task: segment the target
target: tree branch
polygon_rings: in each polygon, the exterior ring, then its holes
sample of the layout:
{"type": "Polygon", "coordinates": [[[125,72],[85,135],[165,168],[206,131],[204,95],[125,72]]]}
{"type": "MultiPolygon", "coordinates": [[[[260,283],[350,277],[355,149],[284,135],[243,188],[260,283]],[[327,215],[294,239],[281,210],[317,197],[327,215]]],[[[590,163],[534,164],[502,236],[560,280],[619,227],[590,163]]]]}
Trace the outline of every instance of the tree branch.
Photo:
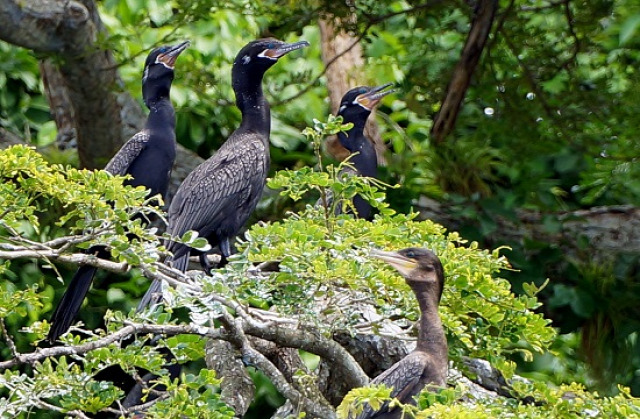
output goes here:
{"type": "Polygon", "coordinates": [[[479,0],[467,39],[462,51],[461,57],[456,66],[446,91],[446,94],[439,111],[435,118],[431,131],[431,138],[434,144],[442,143],[454,128],[458,114],[483,50],[488,38],[498,4],[498,0],[479,0]]]}
{"type": "Polygon", "coordinates": [[[113,333],[98,339],[78,345],[68,346],[59,346],[48,348],[38,349],[34,352],[23,354],[19,354],[14,358],[10,360],[0,362],[0,370],[3,370],[24,364],[34,364],[47,358],[72,355],[81,355],[97,349],[102,348],[119,341],[133,334],[163,334],[168,335],[191,334],[205,336],[218,339],[222,338],[222,332],[218,329],[187,325],[158,325],[131,323],[125,323],[124,327],[113,333]]]}
{"type": "Polygon", "coordinates": [[[29,2],[6,0],[0,0],[0,39],[12,44],[26,48],[41,53],[70,53],[81,54],[84,48],[85,42],[74,43],[70,42],[79,31],[83,31],[90,22],[89,12],[85,6],[78,1],[44,0],[29,2]]]}
{"type": "Polygon", "coordinates": [[[251,335],[275,342],[281,346],[294,347],[316,354],[332,363],[335,367],[343,370],[349,387],[360,387],[368,384],[369,378],[355,360],[344,348],[334,341],[323,337],[320,332],[311,328],[307,329],[304,327],[299,326],[295,329],[288,327],[284,327],[276,324],[265,326],[259,326],[254,323],[249,323],[244,325],[245,332],[251,335]]]}
{"type": "Polygon", "coordinates": [[[244,332],[244,327],[240,319],[234,319],[228,315],[224,315],[222,320],[229,333],[230,341],[242,352],[243,358],[251,364],[255,365],[268,376],[270,380],[283,395],[295,405],[304,405],[304,410],[315,417],[326,419],[330,419],[335,418],[335,413],[330,406],[317,403],[306,397],[290,385],[282,373],[263,355],[252,347],[247,337],[244,332]]]}
{"type": "Polygon", "coordinates": [[[255,386],[244,365],[240,358],[238,349],[234,347],[231,343],[224,341],[209,339],[207,342],[205,352],[205,359],[207,367],[216,371],[217,375],[222,379],[220,396],[222,401],[233,408],[237,416],[243,417],[246,413],[254,399],[255,391],[255,386]]]}
{"type": "Polygon", "coordinates": [[[128,264],[123,262],[115,262],[108,260],[99,258],[89,254],[80,253],[70,254],[64,254],[56,249],[31,249],[19,248],[16,246],[0,243],[0,252],[0,259],[12,260],[25,258],[46,259],[55,261],[80,265],[90,265],[108,271],[116,273],[122,273],[127,272],[130,268],[128,264]],[[10,250],[6,250],[10,246],[14,248],[10,250]]]}

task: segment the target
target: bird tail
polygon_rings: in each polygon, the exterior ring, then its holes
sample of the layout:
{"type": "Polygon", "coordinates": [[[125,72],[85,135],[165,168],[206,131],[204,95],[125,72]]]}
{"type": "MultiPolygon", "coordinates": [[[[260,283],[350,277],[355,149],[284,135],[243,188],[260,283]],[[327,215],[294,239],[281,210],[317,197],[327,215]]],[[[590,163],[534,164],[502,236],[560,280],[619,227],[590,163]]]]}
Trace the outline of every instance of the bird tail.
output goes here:
{"type": "Polygon", "coordinates": [[[57,306],[50,320],[51,326],[47,339],[50,343],[54,343],[57,339],[69,329],[77,314],[88,291],[93,280],[94,275],[97,269],[92,266],[81,266],[76,273],[57,306]]]}
{"type": "MultiPolygon", "coordinates": [[[[162,283],[158,280],[154,280],[150,287],[142,298],[137,307],[137,313],[149,306],[154,305],[159,303],[162,297],[162,283]]],[[[190,254],[188,250],[187,252],[174,259],[172,256],[168,257],[165,263],[171,263],[172,267],[185,273],[188,266],[190,254]]]]}
{"type": "Polygon", "coordinates": [[[149,288],[142,298],[137,307],[137,312],[143,311],[147,306],[154,305],[160,302],[162,295],[162,282],[159,280],[154,280],[149,288]]]}

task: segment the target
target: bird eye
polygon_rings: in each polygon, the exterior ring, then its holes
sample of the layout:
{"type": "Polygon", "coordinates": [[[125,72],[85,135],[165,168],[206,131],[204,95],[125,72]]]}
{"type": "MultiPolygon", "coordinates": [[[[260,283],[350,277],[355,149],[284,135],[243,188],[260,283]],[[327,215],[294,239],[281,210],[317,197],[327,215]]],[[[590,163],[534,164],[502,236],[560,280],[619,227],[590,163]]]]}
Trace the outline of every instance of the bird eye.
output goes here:
{"type": "Polygon", "coordinates": [[[276,46],[272,43],[269,43],[267,46],[268,49],[272,49],[276,46]]]}
{"type": "Polygon", "coordinates": [[[367,92],[367,89],[363,88],[362,87],[359,91],[359,94],[363,94],[367,92]]]}
{"type": "Polygon", "coordinates": [[[166,47],[161,47],[159,51],[160,53],[164,53],[168,51],[169,49],[169,48],[165,46],[166,47]]]}
{"type": "Polygon", "coordinates": [[[411,250],[407,252],[406,255],[409,258],[415,258],[416,256],[415,252],[411,250]]]}

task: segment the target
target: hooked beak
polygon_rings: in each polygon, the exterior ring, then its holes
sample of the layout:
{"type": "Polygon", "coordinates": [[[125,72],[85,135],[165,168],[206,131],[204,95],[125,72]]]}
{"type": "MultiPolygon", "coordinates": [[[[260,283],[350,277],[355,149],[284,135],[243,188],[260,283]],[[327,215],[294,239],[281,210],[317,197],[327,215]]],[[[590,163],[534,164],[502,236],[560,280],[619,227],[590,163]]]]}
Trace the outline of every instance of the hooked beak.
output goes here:
{"type": "Polygon", "coordinates": [[[375,249],[370,251],[370,255],[377,258],[382,260],[389,264],[397,270],[403,275],[408,276],[411,271],[415,269],[419,264],[415,261],[399,254],[400,253],[375,250],[375,249]]]}
{"type": "Polygon", "coordinates": [[[300,42],[291,43],[287,44],[287,43],[282,44],[278,47],[266,50],[263,54],[265,56],[272,59],[276,59],[276,60],[290,52],[296,50],[306,47],[310,45],[307,41],[298,41],[300,42]]]}
{"type": "Polygon", "coordinates": [[[175,63],[179,55],[190,45],[190,41],[185,41],[177,45],[173,46],[168,52],[161,54],[157,57],[156,61],[161,63],[170,69],[174,69],[175,63]]]}
{"type": "Polygon", "coordinates": [[[388,87],[393,85],[393,83],[388,83],[383,85],[372,88],[369,92],[360,95],[356,97],[355,102],[364,108],[370,111],[378,104],[383,97],[387,95],[396,91],[395,89],[383,91],[388,87]]]}

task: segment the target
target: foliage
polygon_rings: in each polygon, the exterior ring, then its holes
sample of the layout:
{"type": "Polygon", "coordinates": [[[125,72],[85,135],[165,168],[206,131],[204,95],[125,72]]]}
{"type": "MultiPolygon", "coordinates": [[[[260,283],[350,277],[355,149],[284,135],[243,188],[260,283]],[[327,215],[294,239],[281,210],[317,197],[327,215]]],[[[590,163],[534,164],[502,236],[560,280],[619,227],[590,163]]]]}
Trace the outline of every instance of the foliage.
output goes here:
{"type": "MultiPolygon", "coordinates": [[[[122,329],[130,320],[169,325],[185,324],[180,310],[188,309],[191,326],[213,326],[226,311],[221,298],[261,307],[295,319],[325,334],[338,329],[359,330],[363,303],[379,312],[381,319],[372,323],[374,330],[385,327],[386,318],[407,326],[417,318],[415,299],[397,274],[385,266],[368,258],[368,249],[379,247],[395,249],[410,246],[428,246],[441,256],[448,277],[440,311],[449,341],[451,358],[457,365],[463,356],[484,357],[510,377],[515,369],[511,357],[517,353],[529,359],[532,353],[546,350],[556,334],[541,315],[533,312],[539,305],[535,295],[540,290],[533,285],[525,287],[529,295],[514,296],[507,281],[496,277],[499,271],[508,267],[507,260],[496,251],[486,251],[429,221],[415,221],[415,215],[400,215],[381,205],[382,212],[372,223],[311,206],[298,214],[291,214],[281,221],[252,226],[239,246],[240,251],[227,267],[208,277],[198,277],[203,290],[196,292],[186,286],[167,291],[167,311],[155,310],[128,318],[118,311],[108,315],[107,331],[97,330],[87,338],[65,335],[63,345],[91,344],[122,329]],[[255,280],[254,262],[279,261],[279,270],[255,280]]],[[[8,203],[8,196],[25,206],[6,208],[0,245],[5,250],[10,243],[36,245],[35,241],[24,242],[20,227],[26,223],[42,229],[41,217],[49,208],[66,202],[65,212],[50,214],[52,223],[76,233],[93,231],[81,240],[112,247],[113,259],[148,269],[157,260],[160,238],[128,218],[135,212],[162,213],[146,205],[143,190],[122,186],[122,179],[102,172],[81,171],[45,163],[42,157],[27,147],[14,147],[1,152],[3,187],[0,199],[8,203]],[[119,245],[124,228],[137,232],[127,250],[119,245]],[[129,249],[138,249],[134,258],[129,249]]],[[[186,372],[179,381],[170,381],[165,370],[163,348],[169,349],[180,363],[199,361],[204,355],[202,339],[182,336],[156,341],[152,347],[144,343],[152,336],[142,336],[129,345],[109,344],[81,354],[51,358],[33,364],[33,370],[6,370],[0,380],[7,391],[0,399],[3,409],[16,415],[33,409],[66,412],[103,410],[124,394],[115,384],[97,379],[96,374],[108,367],[119,366],[130,373],[137,367],[160,375],[155,385],[167,386],[169,397],[154,403],[150,417],[200,416],[213,410],[215,417],[233,417],[233,412],[220,401],[217,388],[219,381],[210,371],[186,372]]],[[[306,189],[323,189],[327,183],[307,170],[279,174],[271,183],[284,187],[284,193],[295,195],[306,189]],[[306,187],[299,183],[306,181],[316,182],[306,187]]],[[[336,198],[346,189],[362,194],[374,204],[383,197],[374,185],[349,176],[339,188],[331,181],[327,185],[336,198]]],[[[36,344],[47,334],[47,322],[36,322],[18,334],[36,344]]],[[[28,314],[8,299],[2,299],[2,324],[28,314]]],[[[317,124],[310,136],[317,139],[344,127],[336,119],[317,124]]],[[[537,383],[532,387],[516,387],[523,397],[550,397],[554,395],[537,383]]],[[[26,290],[28,304],[41,304],[43,296],[26,290]]],[[[386,393],[372,394],[359,390],[368,401],[381,400],[386,393]]],[[[604,406],[610,399],[593,399],[593,406],[604,406]]],[[[199,244],[195,235],[184,235],[183,240],[199,244]]],[[[497,412],[501,401],[487,402],[497,412]]],[[[433,409],[444,400],[437,396],[433,409]]],[[[562,400],[557,394],[554,403],[561,405],[562,400]]],[[[530,406],[532,418],[539,412],[530,406]]],[[[584,392],[584,398],[596,397],[584,392]]]]}
{"type": "Polygon", "coordinates": [[[80,170],[46,163],[42,156],[25,146],[14,146],[0,154],[0,193],[0,204],[4,209],[0,225],[3,230],[23,232],[26,224],[36,232],[40,232],[42,217],[52,217],[46,220],[59,227],[65,227],[71,234],[86,234],[92,237],[84,245],[107,244],[115,260],[127,262],[134,265],[157,260],[158,255],[153,246],[156,242],[155,229],[149,230],[144,228],[139,220],[132,221],[133,215],[149,217],[160,213],[145,206],[147,202],[147,190],[142,187],[134,188],[121,184],[124,178],[111,175],[103,171],[80,170]],[[139,240],[129,240],[127,234],[134,234],[139,240]],[[61,213],[51,214],[51,208],[59,208],[61,213]],[[109,220],[112,225],[105,225],[105,220],[109,220]]]}
{"type": "MultiPolygon", "coordinates": [[[[492,399],[471,394],[464,385],[459,384],[454,388],[445,389],[437,393],[423,391],[417,397],[417,407],[394,402],[405,409],[407,418],[453,418],[457,419],[494,418],[529,418],[533,419],[554,418],[635,418],[640,417],[640,400],[631,396],[628,389],[621,387],[620,394],[614,397],[599,398],[597,394],[586,392],[581,385],[573,384],[553,388],[541,383],[516,383],[516,387],[520,397],[529,397],[529,401],[524,402],[513,399],[506,399],[499,403],[492,399]],[[461,403],[461,399],[466,401],[461,403]]],[[[350,417],[349,414],[357,412],[361,403],[375,400],[378,404],[390,399],[384,397],[384,391],[375,388],[352,389],[338,409],[338,417],[342,419],[350,417]]]]}
{"type": "Polygon", "coordinates": [[[42,93],[42,89],[37,62],[28,51],[16,48],[4,43],[0,43],[0,54],[3,58],[0,62],[0,127],[22,137],[28,142],[33,142],[39,145],[46,145],[38,132],[55,130],[55,125],[50,119],[46,100],[42,93]]]}

